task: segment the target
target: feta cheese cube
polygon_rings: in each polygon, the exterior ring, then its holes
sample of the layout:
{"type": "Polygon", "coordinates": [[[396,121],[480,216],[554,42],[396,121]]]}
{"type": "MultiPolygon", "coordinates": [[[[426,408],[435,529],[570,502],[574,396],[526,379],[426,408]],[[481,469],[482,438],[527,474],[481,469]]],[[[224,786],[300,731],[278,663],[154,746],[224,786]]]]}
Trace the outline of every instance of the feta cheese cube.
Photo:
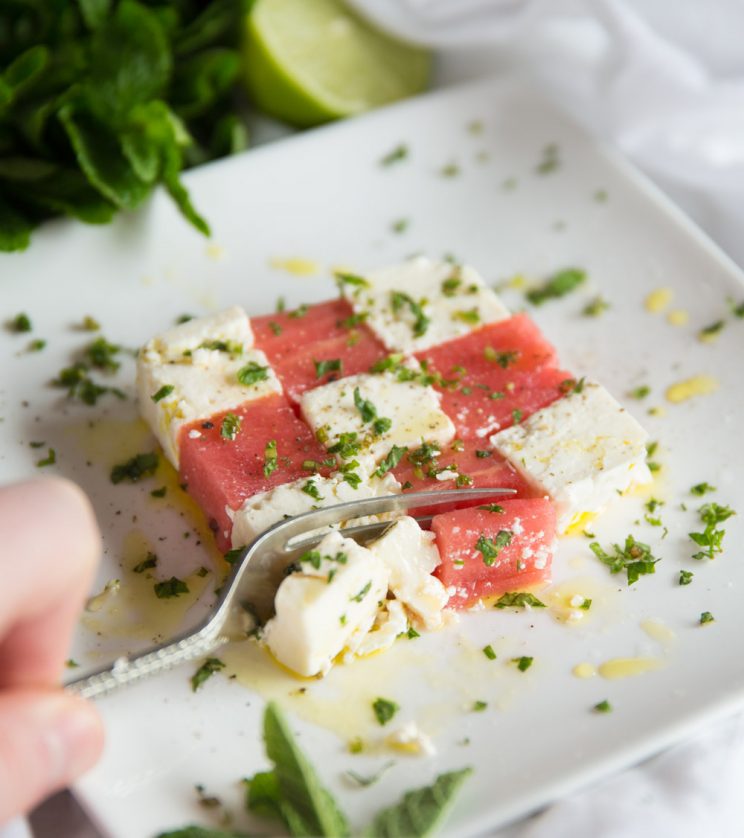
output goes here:
{"type": "Polygon", "coordinates": [[[408,722],[388,736],[386,741],[388,745],[396,750],[406,753],[417,755],[432,756],[436,754],[436,749],[430,737],[419,729],[415,722],[408,722]]]}
{"type": "Polygon", "coordinates": [[[269,491],[257,494],[246,500],[238,511],[227,510],[229,516],[233,519],[232,540],[233,547],[241,547],[250,543],[262,532],[283,519],[306,513],[318,508],[362,499],[399,493],[402,487],[390,473],[381,478],[362,476],[362,481],[355,490],[339,473],[326,478],[316,475],[279,486],[269,491]],[[303,490],[310,484],[318,491],[311,494],[303,490]]]}
{"type": "Polygon", "coordinates": [[[411,353],[419,351],[460,336],[484,324],[508,318],[509,311],[473,268],[434,261],[424,257],[417,257],[400,264],[365,275],[366,285],[344,285],[343,292],[356,311],[367,315],[366,323],[390,351],[411,353]]]}
{"type": "Polygon", "coordinates": [[[556,505],[559,530],[563,530],[585,512],[596,512],[629,487],[650,482],[651,476],[645,462],[647,433],[635,419],[599,384],[587,381],[580,392],[575,391],[535,413],[526,420],[490,437],[491,445],[512,463],[532,485],[552,498],[556,505]]]}
{"type": "Polygon", "coordinates": [[[276,659],[294,672],[307,677],[326,674],[335,659],[346,647],[353,653],[374,623],[377,613],[387,594],[388,570],[369,550],[333,531],[316,547],[318,559],[302,561],[300,570],[290,574],[282,581],[275,598],[275,615],[264,627],[263,640],[276,659]]]}
{"type": "Polygon", "coordinates": [[[139,353],[137,371],[137,382],[140,410],[161,444],[166,455],[177,469],[179,462],[179,434],[184,425],[236,408],[244,403],[283,390],[264,353],[253,348],[253,336],[247,316],[238,306],[215,315],[187,322],[151,339],[139,353]],[[249,371],[249,383],[242,384],[237,375],[246,367],[249,371]]]}
{"type": "Polygon", "coordinates": [[[436,546],[434,533],[422,530],[414,518],[405,516],[395,520],[380,538],[368,545],[370,551],[384,563],[390,574],[389,586],[396,599],[403,603],[426,629],[436,629],[441,627],[443,619],[442,612],[449,598],[446,590],[438,578],[431,575],[440,562],[439,552],[436,546]]]}
{"type": "Polygon", "coordinates": [[[439,394],[432,388],[413,381],[399,381],[394,375],[384,373],[353,375],[304,392],[301,401],[301,408],[304,418],[317,434],[320,430],[326,445],[331,449],[340,439],[342,434],[356,433],[356,441],[362,444],[360,453],[378,461],[387,455],[393,445],[407,448],[420,445],[422,439],[444,446],[454,438],[455,430],[453,423],[441,409],[439,394]],[[389,427],[375,429],[372,418],[365,421],[359,399],[373,406],[377,419],[389,419],[389,427]]]}

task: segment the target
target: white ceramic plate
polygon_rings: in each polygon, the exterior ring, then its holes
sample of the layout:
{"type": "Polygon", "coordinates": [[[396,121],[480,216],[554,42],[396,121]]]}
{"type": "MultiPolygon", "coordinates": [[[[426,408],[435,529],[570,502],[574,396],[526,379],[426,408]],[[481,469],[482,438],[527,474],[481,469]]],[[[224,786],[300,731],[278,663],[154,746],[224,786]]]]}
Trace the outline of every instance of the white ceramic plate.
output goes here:
{"type": "MultiPolygon", "coordinates": [[[[741,443],[743,322],[731,318],[715,343],[700,343],[695,332],[726,313],[726,297],[744,298],[740,275],[729,261],[633,170],[590,139],[528,89],[492,81],[440,93],[268,146],[191,173],[186,182],[215,230],[212,246],[187,227],[161,194],[140,213],[105,230],[55,222],[37,234],[29,253],[0,260],[3,317],[27,310],[48,348],[37,354],[23,353],[28,338],[1,333],[0,460],[3,478],[28,476],[48,445],[58,451],[55,471],[78,480],[91,494],[106,537],[106,553],[97,586],[120,577],[122,591],[84,621],[73,656],[85,667],[174,632],[182,618],[191,624],[208,608],[217,573],[208,574],[200,603],[155,601],[150,581],[129,570],[149,547],[160,555],[162,575],[218,567],[198,513],[180,498],[173,475],[162,474],[137,486],[110,484],[110,465],[153,446],[130,401],[103,400],[95,407],[71,405],[45,384],[90,337],[72,327],[87,313],[99,318],[107,339],[133,348],[184,312],[199,313],[238,302],[251,313],[271,311],[279,294],[291,304],[325,299],[335,293],[327,269],[342,264],[363,271],[417,252],[456,254],[495,282],[519,273],[539,279],[565,266],[581,266],[590,273],[588,287],[533,312],[570,370],[598,378],[631,408],[659,441],[660,478],[654,488],[668,536],[643,521],[645,495],[622,499],[591,527],[604,546],[632,532],[663,558],[655,573],[630,588],[595,560],[583,536],[563,539],[554,566],[559,593],[583,592],[595,601],[581,625],[566,626],[557,607],[525,613],[489,610],[467,616],[438,635],[400,642],[386,655],[335,669],[324,682],[298,683],[240,647],[226,653],[227,669],[193,694],[189,666],[100,702],[109,733],[105,759],[78,787],[83,800],[108,835],[135,838],[194,821],[216,823],[221,812],[197,804],[194,783],[223,798],[238,827],[256,829],[243,812],[238,779],[266,766],[258,727],[265,695],[280,696],[309,754],[358,827],[409,787],[421,785],[446,769],[475,767],[444,832],[463,837],[496,827],[669,744],[715,714],[732,708],[744,699],[744,673],[734,657],[744,628],[741,516],[727,521],[726,552],[713,562],[694,562],[688,532],[699,528],[690,486],[705,479],[719,488],[713,498],[744,512],[744,447],[741,443]],[[369,706],[377,695],[398,701],[401,721],[416,720],[437,744],[436,758],[389,755],[369,706]],[[575,665],[643,656],[659,667],[639,678],[575,678],[575,665]],[[713,374],[721,386],[711,395],[672,405],[663,396],[668,385],[697,374],[713,374]],[[689,311],[690,325],[677,327],[643,308],[646,294],[661,285],[674,289],[673,307],[689,311]],[[269,265],[272,258],[312,259],[324,268],[320,276],[300,277],[269,265]],[[347,768],[369,774],[391,758],[396,762],[375,786],[357,790],[341,777],[347,768]],[[548,174],[535,173],[546,145],[556,143],[560,165],[548,174]],[[580,316],[585,303],[599,293],[612,304],[597,319],[580,316]],[[409,147],[409,159],[385,168],[378,161],[401,142],[409,147]],[[371,746],[362,756],[349,755],[345,741],[358,734],[371,746]],[[531,670],[521,674],[508,660],[521,654],[535,657],[531,670]],[[646,384],[652,394],[642,402],[625,399],[630,388],[646,384]],[[680,568],[696,572],[692,585],[678,586],[680,568]],[[601,716],[590,709],[607,698],[615,711],[601,716]],[[168,483],[167,498],[153,501],[149,490],[168,483]],[[489,642],[499,655],[492,663],[479,650],[489,642]],[[411,221],[402,235],[389,229],[401,217],[411,221]],[[700,612],[712,611],[716,622],[700,627],[700,612]],[[486,712],[470,712],[474,700],[488,701],[486,712]],[[444,178],[440,170],[454,162],[459,174],[444,178]],[[650,406],[664,407],[665,415],[646,415],[650,406]]],[[[134,363],[129,359],[114,381],[131,395],[134,363]]],[[[511,291],[506,300],[520,307],[522,295],[511,291]]]]}

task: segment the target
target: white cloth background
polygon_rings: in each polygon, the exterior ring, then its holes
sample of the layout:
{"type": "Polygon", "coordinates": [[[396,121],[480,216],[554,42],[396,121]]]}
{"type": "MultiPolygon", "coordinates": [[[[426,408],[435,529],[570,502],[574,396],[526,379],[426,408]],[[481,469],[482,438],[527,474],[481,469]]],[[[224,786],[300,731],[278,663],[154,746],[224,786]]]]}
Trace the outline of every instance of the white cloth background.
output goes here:
{"type": "MultiPolygon", "coordinates": [[[[595,134],[614,143],[696,220],[740,265],[744,267],[744,0],[349,0],[364,14],[393,33],[441,49],[445,82],[466,76],[498,72],[530,79],[595,134]]],[[[498,832],[499,838],[728,838],[744,836],[744,715],[717,722],[690,741],[559,802],[534,817],[498,832]]]]}

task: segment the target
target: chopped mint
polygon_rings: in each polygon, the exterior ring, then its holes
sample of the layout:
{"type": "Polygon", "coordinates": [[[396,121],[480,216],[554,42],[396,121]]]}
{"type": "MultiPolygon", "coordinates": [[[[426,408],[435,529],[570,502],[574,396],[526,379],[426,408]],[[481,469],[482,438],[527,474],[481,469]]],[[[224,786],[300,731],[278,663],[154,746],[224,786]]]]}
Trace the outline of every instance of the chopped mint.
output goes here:
{"type": "Polygon", "coordinates": [[[278,463],[277,444],[276,440],[269,440],[265,446],[264,455],[264,461],[263,472],[265,477],[269,477],[278,467],[278,463]]]}
{"type": "Polygon", "coordinates": [[[699,620],[700,624],[704,624],[715,621],[715,619],[711,612],[705,611],[700,614],[699,620]]]}
{"type": "Polygon", "coordinates": [[[608,700],[603,700],[595,705],[592,709],[598,713],[608,713],[612,711],[612,707],[608,700]]]}
{"type": "Polygon", "coordinates": [[[486,710],[488,706],[488,702],[481,700],[477,700],[473,702],[472,709],[473,712],[482,712],[486,710]]]}
{"type": "Polygon", "coordinates": [[[679,586],[685,586],[691,584],[694,574],[693,572],[685,570],[680,570],[679,577],[679,586]]]}
{"type": "Polygon", "coordinates": [[[589,547],[598,559],[609,568],[611,573],[614,574],[625,571],[627,575],[627,584],[632,585],[643,575],[655,573],[655,565],[660,559],[653,556],[649,546],[636,541],[632,535],[628,535],[622,547],[617,544],[612,545],[613,553],[606,553],[597,542],[592,542],[589,547]]]}
{"type": "Polygon", "coordinates": [[[492,646],[493,645],[488,644],[482,649],[483,653],[488,660],[495,660],[497,656],[492,646]]]}
{"type": "Polygon", "coordinates": [[[302,488],[303,492],[308,495],[312,498],[318,501],[324,500],[324,496],[321,496],[320,492],[315,482],[309,479],[302,488]]]}
{"type": "Polygon", "coordinates": [[[182,580],[172,575],[170,579],[156,583],[153,586],[155,594],[159,599],[163,599],[174,598],[190,592],[186,583],[182,580]]]}
{"type": "Polygon", "coordinates": [[[111,470],[110,477],[112,483],[118,484],[124,481],[133,482],[137,482],[144,477],[154,474],[159,464],[159,459],[157,454],[153,452],[138,454],[123,463],[115,465],[111,470]]]}
{"type": "Polygon", "coordinates": [[[175,389],[174,385],[164,385],[155,392],[151,397],[152,401],[157,403],[171,394],[175,389]]]}
{"type": "Polygon", "coordinates": [[[690,493],[697,496],[702,496],[709,492],[713,492],[716,491],[716,487],[706,482],[702,482],[691,486],[690,493]]]}
{"type": "Polygon", "coordinates": [[[645,398],[649,395],[651,391],[650,387],[646,385],[642,385],[630,391],[628,395],[634,399],[641,400],[645,398]]]}
{"type": "Polygon", "coordinates": [[[406,452],[406,448],[394,445],[393,445],[389,452],[382,462],[379,465],[374,474],[379,477],[383,477],[387,473],[398,465],[401,459],[406,452]]]}
{"type": "Polygon", "coordinates": [[[27,333],[33,330],[32,324],[28,315],[24,313],[18,313],[8,324],[9,330],[15,333],[27,333]]]}
{"type": "Polygon", "coordinates": [[[228,412],[223,418],[220,429],[220,435],[222,439],[230,441],[235,440],[242,426],[242,418],[234,413],[228,412]]]}
{"type": "Polygon", "coordinates": [[[568,268],[556,273],[540,286],[529,290],[526,294],[528,301],[534,305],[540,305],[549,300],[561,298],[574,290],[586,280],[586,272],[580,269],[568,268]]]}
{"type": "Polygon", "coordinates": [[[237,373],[237,379],[239,383],[245,386],[252,386],[261,381],[267,380],[269,376],[268,370],[268,366],[262,366],[254,362],[250,362],[241,368],[237,373]]]}
{"type": "Polygon", "coordinates": [[[531,667],[533,662],[534,658],[529,656],[519,656],[521,657],[512,658],[511,662],[516,664],[519,671],[524,672],[531,667]]]}
{"type": "Polygon", "coordinates": [[[389,166],[407,159],[409,155],[409,149],[407,145],[401,143],[394,148],[380,159],[380,165],[385,166],[389,166]]]}
{"type": "Polygon", "coordinates": [[[390,722],[400,709],[398,704],[388,699],[378,697],[373,703],[372,707],[376,718],[379,724],[383,726],[390,722]]]}
{"type": "Polygon", "coordinates": [[[40,468],[45,467],[56,464],[56,452],[54,448],[49,448],[48,453],[46,457],[37,461],[36,466],[40,468]]]}
{"type": "Polygon", "coordinates": [[[341,372],[343,361],[339,358],[334,359],[320,360],[313,359],[313,363],[315,367],[316,379],[322,378],[325,375],[332,372],[341,372]]]}
{"type": "Polygon", "coordinates": [[[500,530],[493,540],[481,534],[476,543],[474,549],[482,553],[483,563],[487,566],[492,566],[495,560],[503,549],[510,544],[513,536],[513,532],[506,530],[500,530]]]}
{"type": "Polygon", "coordinates": [[[698,510],[701,522],[705,524],[704,532],[690,532],[689,536],[697,545],[706,549],[693,554],[693,558],[700,560],[705,558],[712,559],[723,550],[722,543],[726,531],[717,526],[736,513],[729,507],[712,502],[703,506],[698,510]]]}
{"type": "Polygon", "coordinates": [[[598,317],[603,313],[610,308],[610,305],[603,297],[597,296],[587,303],[582,310],[582,315],[586,317],[598,317]]]}
{"type": "Polygon", "coordinates": [[[546,607],[545,604],[531,593],[527,592],[507,592],[502,595],[496,603],[494,607],[501,609],[509,607],[546,607]]]}
{"type": "Polygon", "coordinates": [[[145,570],[153,568],[157,566],[158,560],[157,555],[152,552],[148,552],[145,558],[132,568],[133,572],[139,574],[143,573],[145,570]]]}
{"type": "Polygon", "coordinates": [[[423,309],[425,302],[424,300],[417,302],[406,293],[399,291],[391,291],[391,305],[393,313],[397,315],[403,307],[408,307],[414,318],[413,329],[413,333],[414,337],[419,337],[425,334],[431,322],[429,317],[425,314],[423,309]]]}
{"type": "Polygon", "coordinates": [[[225,668],[225,663],[220,659],[213,657],[209,657],[202,663],[191,678],[192,691],[196,692],[213,674],[225,668]]]}

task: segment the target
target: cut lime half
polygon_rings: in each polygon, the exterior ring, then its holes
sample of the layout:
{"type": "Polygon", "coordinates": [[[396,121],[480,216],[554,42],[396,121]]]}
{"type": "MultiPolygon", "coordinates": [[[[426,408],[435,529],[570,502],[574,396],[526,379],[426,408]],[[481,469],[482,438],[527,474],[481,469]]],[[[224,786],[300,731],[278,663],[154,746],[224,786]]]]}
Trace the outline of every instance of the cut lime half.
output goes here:
{"type": "Polygon", "coordinates": [[[256,104],[269,114],[299,126],[315,125],[332,119],[362,112],[420,92],[427,84],[431,62],[429,51],[398,41],[375,29],[337,0],[257,0],[246,18],[244,43],[245,77],[248,88],[256,104]]]}

